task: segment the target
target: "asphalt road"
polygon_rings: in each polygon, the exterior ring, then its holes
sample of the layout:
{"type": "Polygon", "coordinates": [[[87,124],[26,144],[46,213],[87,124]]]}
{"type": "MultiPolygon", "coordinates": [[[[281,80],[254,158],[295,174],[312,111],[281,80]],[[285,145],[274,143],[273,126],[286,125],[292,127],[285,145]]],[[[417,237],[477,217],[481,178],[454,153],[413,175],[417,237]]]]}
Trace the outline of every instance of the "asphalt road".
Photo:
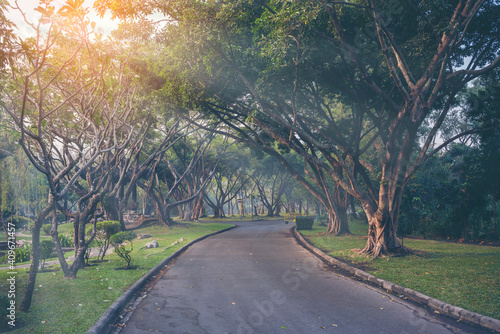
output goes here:
{"type": "Polygon", "coordinates": [[[489,333],[429,312],[380,290],[341,275],[324,266],[322,262],[298,245],[290,232],[290,226],[282,222],[246,222],[227,232],[209,238],[193,246],[177,259],[175,263],[137,304],[120,333],[232,333],[236,334],[251,333],[350,333],[395,333],[399,334],[442,333],[489,333]]]}

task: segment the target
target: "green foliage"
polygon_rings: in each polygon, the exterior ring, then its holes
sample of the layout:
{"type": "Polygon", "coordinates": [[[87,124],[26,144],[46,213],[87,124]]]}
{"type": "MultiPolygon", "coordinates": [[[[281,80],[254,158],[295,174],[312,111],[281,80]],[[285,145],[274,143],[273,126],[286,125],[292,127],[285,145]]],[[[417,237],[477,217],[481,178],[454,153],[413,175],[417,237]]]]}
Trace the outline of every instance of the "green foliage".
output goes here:
{"type": "Polygon", "coordinates": [[[45,235],[50,235],[50,233],[52,226],[51,224],[46,224],[42,225],[42,230],[45,235]]]}
{"type": "Polygon", "coordinates": [[[7,309],[11,306],[10,301],[11,299],[6,295],[0,294],[0,316],[2,320],[0,323],[0,332],[6,332],[11,328],[9,328],[7,315],[10,314],[10,310],[7,309]]]}
{"type": "Polygon", "coordinates": [[[132,240],[137,237],[135,233],[131,231],[124,231],[113,235],[110,239],[111,244],[115,247],[115,253],[120,257],[124,259],[127,263],[126,269],[129,269],[132,258],[131,258],[130,254],[133,250],[133,245],[132,240]],[[130,244],[130,249],[127,251],[125,243],[128,241],[130,244]]]}
{"type": "Polygon", "coordinates": [[[137,237],[137,236],[134,232],[130,231],[123,231],[112,236],[110,240],[110,241],[113,245],[120,244],[121,244],[127,241],[131,242],[131,241],[137,237]]]}
{"type": "Polygon", "coordinates": [[[296,224],[297,230],[311,230],[313,227],[314,221],[314,217],[312,216],[297,216],[296,219],[296,224]]]}
{"type": "Polygon", "coordinates": [[[41,262],[40,267],[41,265],[41,271],[45,270],[44,269],[46,259],[50,258],[54,250],[55,245],[53,241],[51,240],[44,240],[40,242],[40,256],[41,262]]]}
{"type": "MultiPolygon", "coordinates": [[[[98,261],[99,260],[103,261],[106,252],[110,244],[110,240],[112,236],[120,231],[120,223],[117,221],[103,221],[96,224],[96,235],[93,241],[95,247],[99,247],[98,261]]],[[[86,234],[89,235],[92,233],[92,227],[88,227],[86,234]]]]}
{"type": "Polygon", "coordinates": [[[71,247],[75,246],[73,244],[72,238],[70,236],[63,234],[59,234],[58,236],[61,247],[71,247]]]}
{"type": "Polygon", "coordinates": [[[30,244],[26,243],[24,246],[15,248],[15,259],[16,263],[28,261],[30,260],[31,250],[32,248],[30,244]]]}
{"type": "Polygon", "coordinates": [[[482,167],[481,157],[483,153],[478,147],[468,147],[462,144],[455,144],[445,154],[431,158],[423,166],[414,176],[408,185],[402,199],[399,221],[399,234],[411,234],[434,238],[447,238],[479,241],[484,240],[496,240],[498,233],[498,225],[495,219],[495,206],[498,206],[498,199],[493,198],[494,190],[484,185],[489,182],[494,183],[495,174],[499,172],[495,163],[491,173],[487,175],[482,167]]]}
{"type": "Polygon", "coordinates": [[[15,216],[13,219],[16,229],[27,228],[28,230],[28,226],[33,224],[33,221],[30,219],[25,217],[19,216],[15,216]]]}

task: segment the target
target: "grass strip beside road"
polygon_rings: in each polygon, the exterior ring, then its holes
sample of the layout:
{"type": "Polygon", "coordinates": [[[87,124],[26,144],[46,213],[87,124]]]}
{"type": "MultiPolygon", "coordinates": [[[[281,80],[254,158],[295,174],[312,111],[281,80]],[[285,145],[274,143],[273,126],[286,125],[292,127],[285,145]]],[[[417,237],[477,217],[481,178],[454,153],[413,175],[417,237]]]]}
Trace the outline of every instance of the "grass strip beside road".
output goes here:
{"type": "MultiPolygon", "coordinates": [[[[104,262],[91,264],[78,272],[77,279],[65,279],[59,265],[55,265],[38,274],[32,306],[28,313],[17,311],[16,316],[16,329],[8,333],[85,333],[106,310],[123,292],[152,268],[164,259],[189,242],[203,236],[226,228],[231,225],[212,223],[190,223],[177,224],[170,229],[157,225],[143,228],[133,231],[138,233],[151,234],[151,238],[133,241],[132,264],[136,269],[124,270],[125,262],[115,254],[106,255],[104,262]],[[141,247],[155,239],[159,244],[159,248],[146,249],[141,247]],[[172,245],[177,240],[178,244],[172,245]]],[[[17,269],[16,282],[16,304],[18,308],[22,298],[27,280],[27,269],[17,269]]],[[[7,280],[9,276],[6,271],[0,271],[0,294],[6,294],[8,287],[7,280]]]]}
{"type": "Polygon", "coordinates": [[[404,245],[414,250],[414,254],[402,257],[381,257],[372,261],[368,258],[358,254],[353,249],[361,249],[366,245],[367,225],[359,221],[350,222],[352,235],[338,237],[321,235],[326,228],[315,225],[312,231],[300,231],[303,236],[311,243],[329,255],[342,260],[373,275],[400,285],[420,292],[450,304],[500,320],[500,247],[466,244],[443,241],[404,238],[404,245]]]}

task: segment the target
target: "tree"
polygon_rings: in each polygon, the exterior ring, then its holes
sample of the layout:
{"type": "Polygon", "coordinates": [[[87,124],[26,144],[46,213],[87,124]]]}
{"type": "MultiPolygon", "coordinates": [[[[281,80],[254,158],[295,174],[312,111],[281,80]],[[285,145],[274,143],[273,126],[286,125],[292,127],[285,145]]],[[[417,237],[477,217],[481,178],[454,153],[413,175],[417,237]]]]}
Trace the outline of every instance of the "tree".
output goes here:
{"type": "Polygon", "coordinates": [[[167,227],[171,224],[170,210],[174,207],[191,202],[200,196],[205,187],[210,180],[217,162],[216,161],[210,162],[204,166],[211,172],[194,174],[192,173],[199,164],[204,164],[206,152],[210,146],[213,138],[211,133],[203,132],[195,139],[196,145],[191,145],[186,137],[187,133],[194,137],[194,134],[190,127],[186,127],[182,126],[182,131],[175,130],[169,146],[168,145],[169,152],[165,151],[161,154],[156,156],[143,180],[137,181],[137,185],[146,192],[153,203],[158,220],[167,227]],[[183,185],[186,181],[191,182],[191,188],[192,194],[188,192],[187,197],[184,197],[183,190],[183,185]]]}
{"type": "Polygon", "coordinates": [[[48,184],[49,194],[45,207],[38,212],[33,229],[33,242],[32,261],[25,295],[20,307],[25,312],[30,307],[40,256],[40,228],[47,216],[52,213],[52,236],[60,263],[66,277],[75,278],[78,271],[84,264],[84,255],[93,237],[85,239],[85,225],[93,219],[95,224],[97,219],[95,215],[97,207],[107,192],[112,191],[114,167],[127,152],[126,148],[135,133],[135,124],[139,129],[144,118],[139,112],[134,113],[134,75],[127,66],[127,57],[111,59],[112,54],[118,50],[102,41],[94,25],[86,17],[87,9],[82,7],[83,1],[68,2],[56,12],[49,0],[35,10],[42,14],[38,25],[28,23],[34,29],[36,37],[20,40],[18,47],[20,51],[11,58],[9,69],[9,85],[2,93],[2,100],[6,102],[4,107],[11,117],[20,135],[19,143],[32,164],[45,178],[48,184]],[[61,203],[72,192],[79,196],[75,204],[76,212],[64,212],[74,218],[74,235],[75,261],[68,265],[61,249],[57,231],[56,209],[65,210],[61,203]]]}
{"type": "Polygon", "coordinates": [[[280,207],[282,204],[282,197],[284,196],[286,189],[290,187],[290,182],[291,176],[274,157],[265,157],[260,163],[260,165],[253,176],[252,179],[256,187],[262,202],[267,209],[267,216],[279,216],[280,207]]]}
{"type": "Polygon", "coordinates": [[[133,250],[133,240],[137,237],[135,233],[131,231],[124,231],[113,235],[110,239],[111,244],[112,244],[117,255],[125,260],[127,264],[125,269],[129,269],[131,268],[130,264],[132,259],[130,254],[133,250]],[[130,244],[130,249],[127,251],[126,246],[127,240],[130,244]]]}
{"type": "Polygon", "coordinates": [[[500,71],[497,67],[492,73],[474,82],[474,87],[469,90],[466,95],[466,114],[470,117],[473,122],[476,122],[486,130],[479,133],[479,153],[471,163],[467,165],[468,178],[467,182],[471,189],[482,195],[483,200],[479,203],[483,206],[479,208],[480,212],[485,213],[489,212],[491,216],[483,220],[490,220],[491,224],[485,223],[490,232],[489,234],[491,239],[496,240],[500,233],[498,221],[498,203],[500,200],[500,168],[498,163],[500,159],[500,83],[500,71]]]}
{"type": "Polygon", "coordinates": [[[221,160],[214,172],[212,181],[207,188],[205,195],[205,199],[208,205],[214,212],[214,218],[225,218],[224,206],[232,201],[240,195],[244,187],[250,181],[250,160],[245,151],[234,142],[228,145],[224,142],[219,145],[218,149],[221,154],[221,160]]]}
{"type": "MultiPolygon", "coordinates": [[[[196,89],[200,96],[191,103],[224,123],[247,142],[259,146],[280,159],[280,154],[269,145],[266,136],[297,152],[310,164],[333,179],[336,185],[359,201],[368,219],[369,227],[367,243],[362,253],[373,256],[405,250],[397,239],[398,215],[404,188],[417,169],[430,157],[452,141],[477,129],[458,134],[437,147],[430,148],[444,121],[456,104],[456,96],[467,83],[486,74],[499,65],[498,16],[500,7],[496,1],[461,1],[444,5],[439,0],[422,3],[368,0],[351,2],[307,1],[236,1],[229,4],[217,2],[194,3],[181,1],[157,8],[151,3],[132,10],[132,15],[148,14],[154,7],[177,23],[165,26],[164,33],[171,37],[161,62],[181,67],[164,72],[172,82],[186,82],[175,93],[191,101],[196,89]],[[417,143],[419,128],[432,119],[429,129],[421,143],[417,143]],[[367,155],[374,147],[377,153],[376,165],[369,164],[367,155]],[[175,50],[186,66],[168,59],[173,56],[171,50],[175,50]]],[[[113,6],[113,13],[118,16],[131,15],[119,6],[113,6]]],[[[110,4],[107,0],[98,1],[98,9],[110,4]]]]}

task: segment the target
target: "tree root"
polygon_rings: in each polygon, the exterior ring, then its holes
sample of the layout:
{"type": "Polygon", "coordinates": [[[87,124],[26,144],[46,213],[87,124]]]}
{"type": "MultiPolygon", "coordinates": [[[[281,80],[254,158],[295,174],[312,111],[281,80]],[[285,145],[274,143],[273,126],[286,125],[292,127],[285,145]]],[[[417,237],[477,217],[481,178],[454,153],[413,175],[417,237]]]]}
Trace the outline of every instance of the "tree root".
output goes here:
{"type": "Polygon", "coordinates": [[[399,257],[409,255],[414,253],[414,251],[406,246],[400,246],[394,247],[390,249],[384,249],[380,247],[376,247],[370,248],[366,247],[362,249],[352,250],[359,254],[368,257],[370,257],[370,261],[380,257],[399,257]]]}

